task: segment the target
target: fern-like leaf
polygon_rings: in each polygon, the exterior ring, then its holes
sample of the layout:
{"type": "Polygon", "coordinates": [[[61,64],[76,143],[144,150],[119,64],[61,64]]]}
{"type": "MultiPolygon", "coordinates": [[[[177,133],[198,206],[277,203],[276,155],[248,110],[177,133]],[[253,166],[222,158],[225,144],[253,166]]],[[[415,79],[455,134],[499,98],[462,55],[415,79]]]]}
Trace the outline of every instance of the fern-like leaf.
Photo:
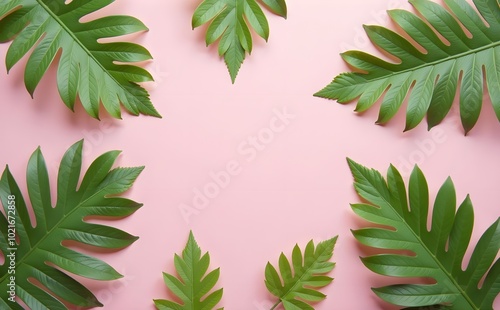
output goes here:
{"type": "Polygon", "coordinates": [[[327,296],[317,290],[331,283],[334,279],[325,275],[334,269],[335,263],[330,262],[337,239],[337,236],[315,246],[312,240],[307,244],[303,254],[298,244],[295,246],[292,253],[292,265],[284,253],[281,253],[279,260],[279,266],[280,274],[272,264],[268,262],[265,272],[265,284],[270,293],[279,298],[278,302],[271,308],[275,309],[281,302],[286,310],[294,310],[298,309],[307,310],[315,309],[305,302],[317,302],[323,300],[327,296]]]}
{"type": "Polygon", "coordinates": [[[136,83],[152,81],[152,76],[145,69],[129,64],[151,59],[150,53],[143,47],[137,44],[120,42],[106,43],[99,43],[98,39],[111,38],[147,30],[146,25],[131,16],[110,16],[82,23],[80,19],[109,5],[115,0],[72,0],[67,5],[65,0],[0,0],[0,42],[12,41],[6,56],[6,63],[8,71],[24,56],[32,50],[25,69],[25,86],[32,96],[38,84],[60,51],[61,56],[59,62],[57,76],[57,83],[60,95],[65,104],[73,111],[77,96],[87,113],[95,118],[99,118],[99,108],[101,104],[114,118],[121,118],[120,103],[133,115],[145,114],[160,117],[150,101],[148,92],[136,83]]]}
{"type": "Polygon", "coordinates": [[[90,216],[101,216],[112,218],[127,216],[135,212],[142,205],[133,201],[116,196],[130,188],[144,167],[111,169],[120,152],[114,151],[103,154],[92,163],[79,185],[82,162],[82,152],[83,140],[72,146],[65,154],[60,165],[57,182],[57,202],[53,207],[47,169],[40,148],[35,151],[29,161],[27,171],[27,187],[36,225],[31,221],[28,205],[8,167],[4,171],[0,181],[0,198],[5,212],[0,214],[0,250],[6,260],[0,267],[0,309],[24,309],[21,305],[11,299],[6,289],[11,281],[15,283],[15,290],[19,299],[31,309],[48,309],[53,310],[68,309],[62,301],[81,307],[89,307],[102,306],[95,296],[85,287],[64,271],[96,280],[112,280],[122,277],[112,267],[100,260],[66,247],[63,241],[73,241],[101,248],[120,249],[133,243],[137,238],[125,232],[108,226],[89,223],[85,219],[90,216]],[[12,268],[10,253],[15,255],[15,268],[12,268]],[[14,239],[12,233],[14,227],[16,234],[14,239]],[[14,282],[10,277],[15,276],[14,282]]]}
{"type": "Polygon", "coordinates": [[[480,114],[483,100],[483,72],[495,112],[500,120],[500,5],[498,0],[473,0],[475,8],[465,0],[444,0],[450,11],[430,0],[410,0],[411,4],[416,8],[423,18],[404,10],[393,10],[388,12],[393,21],[405,31],[424,51],[397,33],[380,26],[364,26],[367,34],[376,46],[397,58],[399,62],[389,62],[360,51],[349,51],[341,55],[345,61],[360,72],[345,73],[338,76],[327,87],[314,95],[337,100],[341,103],[347,103],[359,97],[356,110],[361,112],[370,108],[379,98],[383,98],[377,123],[386,123],[398,112],[404,100],[408,97],[408,105],[406,111],[406,130],[414,129],[427,114],[429,128],[439,124],[451,110],[461,75],[460,100],[460,112],[462,123],[466,133],[474,127],[480,114]],[[469,31],[471,37],[462,29],[462,25],[469,31]]]}
{"type": "MultiPolygon", "coordinates": [[[[204,0],[195,11],[192,20],[192,25],[193,29],[202,25],[210,22],[206,35],[206,42],[207,46],[220,39],[218,47],[219,55],[223,56],[230,74],[233,84],[247,53],[251,54],[253,44],[250,26],[261,37],[267,41],[269,36],[269,25],[266,17],[257,0],[204,0]]],[[[270,11],[285,18],[287,14],[287,8],[285,0],[261,0],[270,11]]]]}
{"type": "Polygon", "coordinates": [[[350,160],[349,164],[355,180],[355,189],[367,203],[352,205],[354,212],[365,220],[381,226],[361,229],[353,232],[356,239],[364,245],[380,249],[409,251],[413,254],[382,254],[362,258],[363,264],[372,271],[382,275],[397,277],[434,279],[434,284],[401,284],[372,289],[378,296],[389,303],[407,307],[421,307],[441,304],[456,310],[491,310],[495,299],[500,291],[500,261],[497,257],[500,249],[500,219],[496,220],[492,226],[485,231],[476,246],[464,271],[462,267],[473,229],[474,215],[471,199],[467,197],[456,212],[456,193],[451,179],[447,180],[438,192],[432,211],[431,226],[428,230],[429,198],[427,182],[421,170],[416,167],[411,175],[407,192],[402,176],[392,165],[388,171],[387,180],[377,171],[368,169],[350,160]]]}
{"type": "Polygon", "coordinates": [[[177,296],[182,300],[183,304],[167,300],[154,300],[157,309],[162,310],[210,310],[214,309],[221,299],[223,294],[223,288],[219,289],[208,294],[216,285],[220,275],[220,268],[213,270],[207,274],[210,263],[210,257],[208,252],[203,255],[200,248],[197,243],[191,231],[185,248],[182,253],[182,257],[176,254],[174,258],[174,264],[180,279],[168,273],[164,273],[164,280],[167,287],[177,296]]]}

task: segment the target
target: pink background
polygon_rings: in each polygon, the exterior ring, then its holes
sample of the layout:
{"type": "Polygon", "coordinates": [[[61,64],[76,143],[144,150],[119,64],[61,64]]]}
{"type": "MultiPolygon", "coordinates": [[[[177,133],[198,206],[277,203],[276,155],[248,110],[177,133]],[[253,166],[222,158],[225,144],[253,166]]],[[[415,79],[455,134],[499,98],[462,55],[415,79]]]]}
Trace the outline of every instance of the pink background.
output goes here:
{"type": "MultiPolygon", "coordinates": [[[[356,243],[349,230],[365,225],[351,213],[349,203],[360,201],[353,189],[351,176],[345,161],[347,156],[367,166],[384,171],[391,162],[408,175],[410,165],[418,163],[427,175],[432,197],[448,175],[454,179],[460,201],[470,192],[476,211],[474,241],[500,214],[498,203],[498,176],[500,172],[500,127],[487,98],[478,124],[468,137],[464,137],[456,108],[442,125],[428,133],[425,123],[404,134],[404,111],[385,127],[373,125],[379,109],[373,109],[363,115],[355,115],[353,104],[344,106],[311,96],[337,74],[348,69],[337,54],[348,48],[374,50],[362,32],[362,23],[390,25],[384,10],[390,8],[409,8],[407,1],[365,0],[335,1],[327,0],[289,1],[289,20],[268,14],[271,31],[269,43],[255,37],[254,53],[244,63],[235,85],[231,85],[224,63],[218,58],[215,47],[205,48],[204,29],[191,30],[191,16],[199,0],[155,0],[143,1],[119,0],[98,14],[129,14],[143,20],[150,29],[148,33],[134,38],[152,52],[155,59],[146,65],[158,81],[147,85],[154,103],[164,119],[125,116],[123,122],[104,117],[102,124],[88,117],[79,105],[74,114],[64,106],[56,90],[54,65],[44,78],[32,101],[23,84],[24,63],[16,66],[8,77],[2,60],[0,71],[0,92],[2,96],[0,165],[8,164],[24,190],[26,164],[31,153],[40,145],[47,160],[51,177],[54,182],[58,163],[67,147],[85,137],[85,168],[98,155],[112,149],[123,150],[119,165],[147,167],[127,196],[144,203],[144,207],[131,217],[111,223],[141,238],[122,252],[96,254],[125,275],[124,279],[113,282],[84,281],[105,305],[104,309],[154,309],[152,299],[170,297],[162,281],[162,271],[174,272],[173,255],[181,251],[192,228],[202,249],[211,253],[213,267],[221,266],[220,286],[224,287],[223,305],[226,309],[251,310],[268,310],[275,300],[264,287],[264,268],[268,260],[276,264],[281,250],[289,254],[296,241],[302,246],[311,238],[317,242],[340,234],[334,257],[337,267],[332,274],[336,282],[322,291],[329,296],[316,309],[398,309],[379,301],[369,288],[399,281],[378,276],[363,267],[358,257],[369,253],[356,243]],[[195,189],[203,190],[211,181],[210,173],[223,171],[230,161],[239,162],[241,170],[198,215],[190,217],[186,223],[178,206],[192,204],[195,189]],[[274,116],[274,109],[287,111],[295,116],[282,132],[276,132],[271,142],[251,160],[238,149],[248,138],[266,130],[274,116]]],[[[0,56],[5,57],[8,44],[0,45],[0,56]]]]}

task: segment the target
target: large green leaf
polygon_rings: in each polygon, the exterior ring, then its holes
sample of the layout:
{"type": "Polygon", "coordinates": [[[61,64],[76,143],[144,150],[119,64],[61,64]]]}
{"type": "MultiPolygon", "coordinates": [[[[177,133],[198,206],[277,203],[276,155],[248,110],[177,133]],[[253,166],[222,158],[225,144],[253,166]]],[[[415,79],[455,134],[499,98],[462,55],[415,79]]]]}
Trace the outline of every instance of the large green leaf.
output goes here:
{"type": "Polygon", "coordinates": [[[157,309],[162,310],[209,310],[214,309],[221,299],[223,294],[223,289],[219,289],[208,294],[214,287],[219,279],[220,269],[218,268],[206,274],[210,264],[210,257],[208,252],[203,255],[200,248],[197,243],[191,231],[186,246],[182,253],[182,257],[176,254],[174,258],[175,267],[180,277],[180,280],[171,274],[163,273],[166,286],[184,303],[180,304],[169,300],[154,300],[157,309]]]}
{"type": "Polygon", "coordinates": [[[137,44],[120,42],[100,43],[100,39],[116,37],[146,30],[146,26],[137,19],[127,16],[109,16],[83,23],[80,19],[109,5],[115,0],[74,0],[66,4],[64,0],[0,0],[0,42],[12,41],[6,56],[6,64],[8,71],[24,56],[32,50],[25,69],[25,85],[32,96],[41,79],[60,51],[60,57],[57,75],[57,82],[60,95],[65,104],[72,110],[78,96],[86,112],[93,117],[98,118],[100,103],[115,118],[121,118],[120,102],[133,115],[143,114],[161,117],[150,102],[148,92],[136,83],[152,81],[152,76],[145,70],[130,63],[152,59],[150,53],[143,47],[137,44]]]}
{"type": "MultiPolygon", "coordinates": [[[[224,57],[227,66],[233,83],[245,58],[247,52],[251,55],[253,42],[250,27],[261,37],[267,41],[269,36],[269,25],[266,17],[257,0],[204,0],[195,11],[192,20],[193,29],[206,23],[210,23],[206,35],[206,42],[207,46],[220,39],[218,47],[219,55],[224,57]]],[[[287,14],[287,9],[285,0],[261,0],[272,12],[285,18],[287,14]]]]}
{"type": "Polygon", "coordinates": [[[385,123],[391,119],[401,107],[404,100],[408,97],[408,103],[406,111],[406,130],[410,130],[419,124],[427,113],[429,128],[439,124],[450,111],[461,76],[460,99],[460,113],[463,126],[466,132],[470,131],[477,122],[483,102],[483,70],[493,107],[500,120],[500,5],[498,0],[474,0],[475,8],[465,0],[444,0],[450,11],[437,4],[428,0],[409,0],[422,17],[404,10],[393,10],[388,12],[393,21],[420,46],[415,45],[400,34],[379,26],[365,26],[365,30],[374,44],[382,50],[397,58],[398,62],[389,62],[360,51],[349,51],[341,55],[343,59],[358,71],[339,75],[327,87],[314,95],[337,100],[341,103],[346,103],[358,98],[356,110],[360,112],[367,110],[383,96],[378,123],[385,123]],[[461,28],[462,24],[468,30],[470,36],[461,28]]]}
{"type": "Polygon", "coordinates": [[[352,205],[354,212],[361,217],[377,226],[354,231],[354,235],[359,242],[372,247],[391,251],[391,253],[370,256],[361,259],[367,268],[379,274],[395,277],[433,279],[436,283],[428,284],[401,284],[377,288],[373,291],[382,299],[393,304],[409,307],[418,307],[442,304],[456,310],[491,310],[495,299],[500,291],[500,261],[497,257],[500,249],[500,219],[496,220],[492,226],[486,230],[476,245],[469,262],[463,271],[464,258],[471,238],[474,221],[473,206],[468,196],[456,212],[456,193],[451,179],[447,180],[437,194],[432,212],[430,229],[428,228],[429,208],[429,194],[426,179],[417,166],[411,175],[407,192],[404,182],[399,172],[391,165],[386,181],[378,171],[368,169],[350,160],[349,165],[354,176],[356,192],[368,203],[352,205]],[[395,253],[394,250],[404,250],[412,253],[395,253]]]}
{"type": "Polygon", "coordinates": [[[60,164],[57,182],[57,200],[53,207],[47,168],[40,149],[35,150],[29,161],[27,171],[27,187],[35,221],[31,221],[29,207],[7,166],[0,180],[0,197],[4,211],[0,216],[0,250],[6,260],[0,267],[0,309],[23,309],[22,306],[9,300],[7,289],[11,276],[15,276],[15,289],[18,298],[24,302],[30,309],[48,309],[52,310],[67,309],[63,301],[80,307],[93,307],[101,305],[94,295],[84,286],[64,271],[96,280],[112,280],[122,277],[112,267],[98,259],[81,253],[65,246],[64,241],[74,241],[79,243],[101,248],[120,249],[133,243],[137,238],[125,232],[108,226],[89,223],[85,220],[90,216],[113,218],[127,216],[135,212],[142,205],[133,201],[116,196],[130,188],[143,168],[111,168],[120,152],[114,151],[103,154],[92,163],[79,184],[82,162],[82,140],[72,146],[65,154],[60,164]],[[9,254],[15,253],[15,275],[10,271],[11,261],[9,254]],[[16,237],[13,239],[9,229],[15,227],[16,237]]]}
{"type": "Polygon", "coordinates": [[[265,284],[269,291],[275,296],[279,298],[278,302],[271,308],[275,309],[281,302],[286,310],[311,310],[315,309],[305,302],[317,302],[323,300],[327,296],[317,290],[331,283],[334,279],[326,275],[334,268],[335,264],[330,261],[338,237],[334,237],[315,246],[312,239],[307,245],[303,254],[298,244],[295,246],[292,253],[292,265],[283,252],[279,258],[279,266],[280,274],[272,264],[268,262],[265,272],[265,284]]]}

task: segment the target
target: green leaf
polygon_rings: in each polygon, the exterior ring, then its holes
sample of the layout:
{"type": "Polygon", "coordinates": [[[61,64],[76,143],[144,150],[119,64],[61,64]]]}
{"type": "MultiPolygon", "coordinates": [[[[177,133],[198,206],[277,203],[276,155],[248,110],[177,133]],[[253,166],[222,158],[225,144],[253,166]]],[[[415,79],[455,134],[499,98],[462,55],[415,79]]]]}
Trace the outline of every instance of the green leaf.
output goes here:
{"type": "Polygon", "coordinates": [[[196,241],[192,232],[190,232],[189,238],[185,248],[182,253],[182,257],[176,254],[174,258],[175,267],[179,277],[176,277],[170,274],[164,273],[164,280],[166,285],[182,302],[182,304],[167,300],[153,300],[158,310],[209,310],[214,309],[221,299],[223,294],[223,289],[219,289],[211,292],[217,283],[220,273],[220,269],[218,268],[207,273],[210,263],[210,258],[209,253],[202,254],[201,250],[196,241]]]}
{"type": "Polygon", "coordinates": [[[408,105],[406,109],[406,130],[410,130],[417,126],[427,115],[429,129],[440,123],[450,111],[461,79],[460,96],[460,113],[464,129],[467,134],[475,125],[479,117],[483,100],[483,78],[485,77],[492,104],[500,121],[500,5],[498,0],[473,0],[474,6],[465,0],[445,0],[448,10],[436,3],[428,0],[409,0],[420,15],[403,10],[390,10],[389,15],[396,24],[424,50],[422,51],[400,34],[380,26],[365,26],[366,33],[374,44],[382,50],[398,59],[394,62],[386,61],[366,53],[358,51],[349,51],[342,54],[343,59],[357,71],[338,75],[329,85],[314,96],[337,100],[343,104],[358,99],[356,110],[362,112],[373,106],[379,99],[383,98],[377,123],[387,123],[401,107],[404,101],[408,98],[408,105]],[[461,24],[466,27],[471,37],[462,29],[461,24]]]}
{"type": "Polygon", "coordinates": [[[287,16],[287,7],[285,1],[286,0],[262,0],[263,4],[264,2],[266,6],[270,8],[272,12],[282,17],[286,18],[287,16]]]}
{"type": "MultiPolygon", "coordinates": [[[[130,215],[143,205],[118,196],[129,189],[144,168],[111,168],[120,152],[115,151],[103,154],[93,162],[85,174],[79,187],[82,158],[83,140],[72,146],[65,154],[60,164],[57,182],[57,201],[54,207],[52,203],[48,172],[40,149],[35,150],[29,161],[26,175],[29,200],[33,210],[35,223],[31,219],[26,200],[7,166],[0,180],[0,197],[4,211],[0,216],[0,250],[6,260],[0,267],[0,285],[5,288],[11,280],[10,276],[15,275],[15,288],[18,297],[31,309],[68,309],[63,302],[80,307],[103,306],[90,291],[65,271],[91,279],[102,280],[112,280],[122,277],[117,271],[101,260],[81,253],[65,246],[63,241],[72,241],[101,248],[121,249],[135,242],[138,238],[111,226],[88,223],[85,219],[91,216],[103,216],[111,219],[130,215]],[[15,274],[9,269],[10,261],[7,255],[15,252],[15,274]],[[10,223],[10,228],[15,228],[17,241],[10,237],[8,227],[10,223]],[[39,284],[33,283],[35,279],[39,284]]],[[[10,301],[6,290],[2,289],[0,293],[0,309],[24,309],[18,304],[10,301]]]]}
{"type": "Polygon", "coordinates": [[[64,103],[73,111],[78,96],[87,113],[95,118],[99,118],[99,108],[101,104],[114,118],[121,118],[121,104],[130,113],[134,115],[142,114],[160,117],[150,100],[148,92],[137,83],[154,80],[150,73],[132,63],[148,60],[152,58],[149,52],[142,46],[131,43],[101,43],[97,41],[106,38],[112,38],[147,30],[146,26],[141,21],[129,16],[109,16],[83,23],[79,22],[82,18],[109,5],[115,0],[72,0],[67,5],[65,0],[0,0],[0,42],[12,41],[6,56],[6,64],[8,71],[23,57],[31,51],[25,70],[25,85],[32,97],[40,81],[59,53],[61,54],[58,67],[57,82],[60,95],[64,103]]]}
{"type": "Polygon", "coordinates": [[[0,0],[0,18],[2,17],[11,11],[19,5],[20,5],[20,0],[0,0]]]}
{"type": "Polygon", "coordinates": [[[452,309],[451,307],[442,305],[432,305],[434,306],[417,307],[405,308],[401,310],[441,310],[452,309]]]}
{"type": "MultiPolygon", "coordinates": [[[[197,8],[193,14],[192,23],[193,29],[210,22],[206,35],[206,42],[207,46],[219,40],[219,55],[224,57],[225,62],[228,68],[233,84],[234,83],[240,68],[245,58],[246,53],[251,54],[253,43],[250,27],[261,37],[267,41],[269,36],[269,27],[267,19],[257,0],[204,0],[197,8]]],[[[287,8],[284,0],[263,0],[262,2],[274,13],[286,18],[287,8]]]]}
{"type": "Polygon", "coordinates": [[[486,230],[473,250],[470,261],[464,271],[462,267],[473,229],[474,213],[471,201],[468,196],[456,211],[456,193],[451,179],[446,180],[436,196],[432,211],[430,228],[428,228],[429,208],[429,197],[426,179],[418,167],[413,170],[407,190],[401,174],[392,165],[389,169],[386,181],[378,171],[370,170],[349,159],[349,165],[355,180],[355,190],[368,203],[352,205],[354,212],[362,218],[376,225],[354,231],[355,238],[362,244],[391,252],[361,258],[364,265],[373,272],[386,276],[406,278],[427,278],[436,281],[431,284],[399,284],[372,289],[381,299],[396,305],[408,307],[423,307],[464,310],[479,310],[492,309],[493,303],[500,291],[500,261],[497,257],[500,249],[500,219],[498,219],[486,230]],[[403,250],[411,253],[393,252],[403,250]]]}
{"type": "Polygon", "coordinates": [[[334,237],[315,246],[312,239],[307,245],[303,253],[297,244],[292,251],[292,264],[282,252],[279,258],[279,273],[272,264],[268,262],[265,272],[265,284],[270,293],[279,298],[279,300],[272,309],[276,308],[281,302],[286,310],[301,309],[314,309],[306,302],[317,302],[323,300],[327,296],[317,290],[326,286],[332,282],[333,278],[325,275],[334,269],[335,264],[330,261],[338,237],[334,237]]]}

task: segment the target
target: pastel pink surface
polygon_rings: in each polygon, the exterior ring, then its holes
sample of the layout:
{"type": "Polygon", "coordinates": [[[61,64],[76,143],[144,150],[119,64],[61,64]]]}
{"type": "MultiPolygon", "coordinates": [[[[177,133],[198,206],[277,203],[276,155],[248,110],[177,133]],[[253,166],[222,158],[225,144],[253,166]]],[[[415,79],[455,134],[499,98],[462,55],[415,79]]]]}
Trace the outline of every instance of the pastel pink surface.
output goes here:
{"type": "MultiPolygon", "coordinates": [[[[153,102],[165,118],[125,116],[122,122],[103,115],[104,124],[92,119],[78,106],[74,114],[62,104],[57,92],[54,65],[39,86],[33,101],[22,85],[25,60],[7,75],[3,61],[0,70],[1,115],[0,165],[8,164],[25,191],[25,169],[30,154],[40,145],[48,164],[53,187],[58,163],[67,147],[85,137],[85,168],[98,155],[112,149],[124,150],[118,164],[125,166],[147,166],[127,196],[144,203],[144,207],[131,217],[111,223],[141,238],[124,251],[96,254],[125,275],[124,279],[110,283],[84,280],[108,309],[155,309],[151,299],[170,297],[162,280],[162,271],[174,273],[173,254],[181,252],[191,228],[202,248],[211,252],[212,267],[221,267],[220,286],[224,287],[223,307],[230,310],[267,310],[276,300],[265,290],[264,267],[269,260],[275,264],[281,251],[289,253],[296,242],[303,246],[310,238],[319,241],[340,235],[335,251],[334,283],[322,291],[329,297],[315,309],[398,309],[378,300],[369,288],[399,281],[375,275],[366,269],[357,258],[369,252],[355,241],[349,230],[366,225],[354,216],[348,204],[360,201],[353,189],[351,176],[345,158],[349,157],[364,165],[383,171],[392,163],[408,176],[410,167],[417,162],[428,178],[432,198],[448,176],[453,178],[460,201],[470,192],[476,211],[473,245],[484,230],[500,215],[498,192],[500,126],[487,99],[478,124],[466,138],[459,124],[458,110],[454,109],[443,124],[428,132],[425,123],[404,134],[404,110],[385,127],[374,125],[378,112],[376,108],[362,115],[354,114],[354,104],[344,105],[311,96],[347,68],[338,54],[348,48],[375,51],[362,31],[362,24],[391,25],[384,11],[389,8],[410,8],[404,0],[290,1],[287,21],[268,13],[271,34],[268,44],[255,36],[254,52],[244,63],[235,85],[231,85],[228,74],[214,47],[205,48],[204,29],[191,30],[191,16],[199,0],[141,1],[119,0],[98,14],[129,14],[143,20],[151,30],[136,39],[151,51],[155,59],[146,65],[158,81],[149,85],[153,102]],[[224,171],[228,162],[238,162],[241,171],[208,202],[208,206],[186,221],[181,212],[182,206],[192,206],[196,190],[203,190],[212,181],[211,174],[224,171]],[[242,143],[269,127],[277,109],[295,116],[251,160],[242,143]]],[[[0,56],[5,57],[8,43],[0,46],[0,56]]]]}

